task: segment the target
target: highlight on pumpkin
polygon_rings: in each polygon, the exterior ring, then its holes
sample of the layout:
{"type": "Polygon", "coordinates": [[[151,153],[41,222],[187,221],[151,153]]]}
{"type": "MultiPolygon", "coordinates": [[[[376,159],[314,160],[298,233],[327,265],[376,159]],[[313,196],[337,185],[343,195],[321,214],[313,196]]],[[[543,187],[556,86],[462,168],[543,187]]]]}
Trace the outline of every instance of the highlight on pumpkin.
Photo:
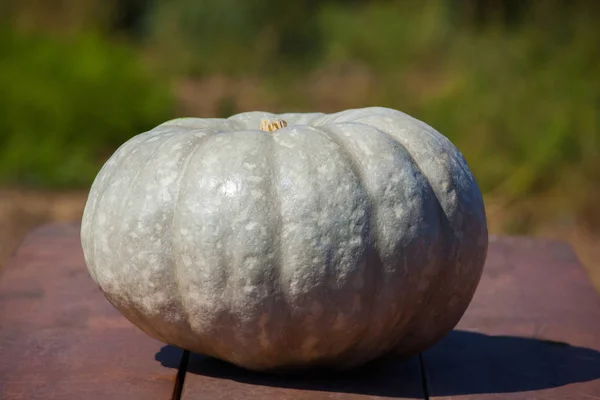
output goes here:
{"type": "Polygon", "coordinates": [[[268,132],[272,132],[287,126],[287,122],[285,120],[279,119],[262,119],[260,123],[260,130],[263,131],[268,132]]]}

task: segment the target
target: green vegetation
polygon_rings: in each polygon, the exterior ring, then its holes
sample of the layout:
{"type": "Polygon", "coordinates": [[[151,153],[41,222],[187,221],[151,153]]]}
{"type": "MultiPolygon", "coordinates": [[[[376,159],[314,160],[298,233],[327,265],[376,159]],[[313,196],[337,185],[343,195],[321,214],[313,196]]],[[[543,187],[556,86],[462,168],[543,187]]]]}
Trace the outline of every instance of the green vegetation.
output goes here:
{"type": "MultiPolygon", "coordinates": [[[[281,4],[273,0],[147,1],[108,2],[100,19],[93,19],[101,0],[67,1],[63,4],[77,3],[79,12],[58,14],[77,40],[26,36],[19,33],[3,34],[1,41],[0,84],[3,90],[0,106],[4,114],[0,121],[0,182],[46,185],[88,184],[104,157],[127,138],[171,116],[171,97],[179,94],[164,87],[170,82],[156,73],[192,81],[205,81],[216,75],[251,79],[260,89],[255,104],[277,104],[272,110],[333,110],[377,104],[401,109],[431,124],[446,135],[463,151],[484,192],[504,201],[531,202],[545,219],[568,214],[593,227],[600,227],[600,213],[595,205],[600,190],[600,28],[597,24],[600,6],[594,1],[466,0],[459,3],[449,0],[414,1],[306,0],[281,4]],[[93,26],[101,36],[80,35],[86,26],[93,26]],[[139,65],[142,56],[151,62],[139,65]],[[154,76],[147,72],[148,65],[153,68],[154,76]]],[[[56,32],[56,24],[45,23],[46,14],[21,5],[35,2],[13,0],[9,15],[26,25],[49,26],[56,32]]],[[[218,108],[233,112],[245,111],[236,98],[225,99],[218,108]]],[[[199,93],[205,100],[212,93],[199,93]]]]}
{"type": "Polygon", "coordinates": [[[556,197],[568,196],[567,206],[585,210],[588,218],[596,195],[600,168],[600,31],[595,25],[598,13],[582,5],[571,9],[533,8],[516,24],[491,23],[481,28],[451,22],[446,2],[438,1],[419,6],[419,11],[381,3],[373,3],[355,11],[333,7],[323,14],[323,24],[327,29],[327,55],[330,62],[363,61],[380,79],[370,100],[405,110],[426,121],[450,137],[465,154],[484,191],[506,199],[520,199],[552,194],[552,207],[563,207],[556,197]]]}
{"type": "Polygon", "coordinates": [[[0,36],[0,85],[2,92],[0,99],[0,182],[7,184],[21,184],[41,186],[67,186],[89,184],[98,171],[99,165],[115,148],[135,134],[151,128],[169,116],[170,99],[167,85],[152,81],[131,50],[93,35],[82,35],[66,40],[58,40],[37,35],[2,32],[0,36]]]}

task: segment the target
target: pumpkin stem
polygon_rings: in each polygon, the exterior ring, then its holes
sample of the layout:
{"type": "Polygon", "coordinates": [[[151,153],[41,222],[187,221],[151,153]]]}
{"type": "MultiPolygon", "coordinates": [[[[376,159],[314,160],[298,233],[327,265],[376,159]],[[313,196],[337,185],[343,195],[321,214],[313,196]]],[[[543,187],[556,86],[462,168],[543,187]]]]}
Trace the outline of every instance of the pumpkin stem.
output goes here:
{"type": "Polygon", "coordinates": [[[279,119],[262,119],[260,123],[260,129],[261,131],[270,132],[280,129],[287,126],[287,122],[285,120],[279,119]]]}

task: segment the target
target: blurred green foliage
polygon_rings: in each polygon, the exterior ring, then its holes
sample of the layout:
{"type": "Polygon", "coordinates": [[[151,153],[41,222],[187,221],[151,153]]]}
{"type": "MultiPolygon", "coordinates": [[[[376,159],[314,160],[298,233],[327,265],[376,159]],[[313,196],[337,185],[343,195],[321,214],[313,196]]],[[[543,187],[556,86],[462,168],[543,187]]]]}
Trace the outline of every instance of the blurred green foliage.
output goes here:
{"type": "Polygon", "coordinates": [[[6,184],[21,184],[41,186],[67,186],[89,184],[103,161],[116,147],[135,134],[151,128],[171,115],[170,95],[166,83],[151,79],[132,51],[124,46],[112,43],[94,34],[80,34],[75,37],[61,39],[39,35],[5,31],[0,32],[0,86],[2,93],[0,100],[0,182],[6,184]]]}
{"type": "Polygon", "coordinates": [[[156,1],[154,7],[149,10],[146,21],[148,41],[159,47],[162,54],[170,54],[170,67],[181,73],[198,75],[210,73],[241,74],[254,74],[267,72],[280,66],[275,57],[287,59],[286,68],[303,61],[315,61],[315,50],[320,44],[319,28],[313,11],[320,3],[315,0],[276,3],[271,0],[244,1],[240,0],[205,0],[201,2],[189,0],[166,2],[156,1]]]}
{"type": "MultiPolygon", "coordinates": [[[[40,11],[39,0],[5,0],[13,5],[4,13],[19,24],[57,27],[43,21],[62,19],[61,24],[83,32],[89,26],[103,33],[99,38],[78,34],[74,42],[3,35],[0,83],[6,94],[2,99],[0,180],[54,184],[86,183],[98,167],[92,163],[126,138],[167,117],[170,109],[165,87],[170,79],[147,75],[135,56],[143,54],[167,76],[198,80],[217,75],[250,77],[262,87],[278,110],[327,110],[376,104],[397,108],[422,119],[448,136],[464,153],[484,192],[506,200],[534,199],[535,207],[559,213],[564,209],[574,211],[580,219],[600,227],[600,213],[595,204],[600,192],[600,31],[600,2],[585,0],[443,0],[417,1],[393,0],[301,0],[284,3],[273,0],[189,0],[153,1],[46,0],[56,5],[53,15],[40,11]],[[336,83],[328,91],[342,93],[335,102],[323,104],[321,92],[328,78],[336,83]],[[361,72],[363,86],[338,79],[348,70],[361,72]]],[[[235,99],[227,99],[227,111],[240,112],[235,99]]]]}
{"type": "Polygon", "coordinates": [[[568,182],[573,179],[573,167],[583,174],[600,168],[600,29],[596,27],[598,5],[584,3],[574,8],[532,6],[516,25],[507,25],[500,18],[481,28],[452,20],[448,1],[429,2],[371,3],[357,9],[329,7],[320,15],[325,30],[327,62],[363,62],[378,76],[381,84],[371,101],[405,110],[424,120],[448,135],[468,157],[485,191],[499,188],[505,196],[517,196],[555,185],[562,179],[568,182]]]}

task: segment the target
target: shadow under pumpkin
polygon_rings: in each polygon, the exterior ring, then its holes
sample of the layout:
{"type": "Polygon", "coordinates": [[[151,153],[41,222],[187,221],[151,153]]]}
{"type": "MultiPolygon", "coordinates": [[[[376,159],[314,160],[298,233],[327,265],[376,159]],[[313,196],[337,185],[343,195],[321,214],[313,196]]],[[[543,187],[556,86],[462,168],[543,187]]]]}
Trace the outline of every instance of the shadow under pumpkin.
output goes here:
{"type": "MultiPolygon", "coordinates": [[[[422,354],[429,395],[448,396],[469,394],[506,393],[537,390],[600,379],[600,352],[592,349],[571,346],[565,343],[510,336],[493,336],[472,332],[456,330],[452,332],[436,345],[422,354]]],[[[422,394],[423,384],[404,377],[415,377],[413,369],[418,368],[419,357],[402,361],[392,360],[373,364],[347,372],[309,372],[288,377],[252,372],[213,358],[192,354],[186,367],[187,373],[201,375],[253,385],[309,390],[371,395],[402,398],[419,398],[422,394]]],[[[154,358],[164,366],[179,369],[181,360],[181,349],[168,345],[161,348],[154,358]]]]}

